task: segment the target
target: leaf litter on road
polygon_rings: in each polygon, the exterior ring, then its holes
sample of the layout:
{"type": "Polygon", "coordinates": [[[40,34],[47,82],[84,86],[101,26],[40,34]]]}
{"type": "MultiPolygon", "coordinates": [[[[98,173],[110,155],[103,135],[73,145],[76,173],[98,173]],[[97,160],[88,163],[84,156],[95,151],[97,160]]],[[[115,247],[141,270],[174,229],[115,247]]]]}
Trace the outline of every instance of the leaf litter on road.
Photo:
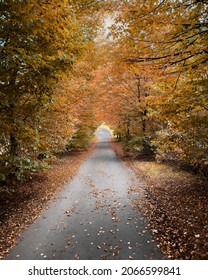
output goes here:
{"type": "MultiPolygon", "coordinates": [[[[121,157],[130,168],[133,169],[138,178],[143,181],[143,188],[144,194],[140,195],[132,201],[132,206],[145,215],[153,232],[154,240],[158,242],[157,247],[161,248],[162,252],[170,259],[208,259],[208,191],[207,193],[208,184],[207,180],[193,175],[189,172],[184,171],[177,167],[169,164],[163,164],[150,160],[136,160],[129,157],[127,158],[123,157],[122,146],[116,142],[112,142],[114,149],[119,157],[121,157]]],[[[131,186],[129,193],[141,193],[140,186],[131,186]]],[[[145,232],[138,234],[144,234],[145,232]]]]}
{"type": "Polygon", "coordinates": [[[10,192],[1,192],[0,201],[0,206],[1,218],[0,223],[1,229],[0,252],[0,259],[3,259],[9,252],[11,248],[15,246],[17,242],[17,238],[21,235],[22,231],[35,221],[37,217],[39,217],[43,210],[47,209],[47,201],[53,200],[62,187],[74,177],[80,165],[92,151],[95,144],[93,143],[88,151],[76,152],[67,152],[61,155],[49,170],[44,174],[34,174],[30,179],[15,186],[10,186],[10,192]]]}

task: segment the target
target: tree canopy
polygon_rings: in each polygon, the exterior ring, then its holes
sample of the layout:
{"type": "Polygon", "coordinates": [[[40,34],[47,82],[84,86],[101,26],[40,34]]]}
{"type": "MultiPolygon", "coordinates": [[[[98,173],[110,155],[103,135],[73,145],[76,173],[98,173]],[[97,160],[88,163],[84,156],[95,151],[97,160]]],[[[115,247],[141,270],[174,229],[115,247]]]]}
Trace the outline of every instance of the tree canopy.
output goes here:
{"type": "Polygon", "coordinates": [[[0,177],[2,181],[21,179],[26,175],[37,171],[45,163],[38,158],[45,157],[52,158],[60,150],[87,147],[95,129],[102,121],[112,125],[117,136],[125,141],[127,150],[139,152],[154,152],[157,158],[175,157],[191,164],[199,170],[207,168],[208,158],[207,126],[208,108],[207,102],[208,84],[207,60],[208,45],[207,1],[193,0],[132,1],[66,0],[62,1],[54,0],[34,0],[24,1],[2,0],[0,4],[1,11],[0,24],[0,145],[1,164],[0,177]],[[106,22],[110,18],[113,24],[106,32],[106,22]]]}
{"type": "Polygon", "coordinates": [[[207,5],[206,1],[168,1],[123,1],[118,13],[113,33],[121,47],[120,52],[120,59],[127,63],[135,71],[135,75],[139,78],[144,92],[143,97],[144,102],[148,107],[145,116],[148,126],[148,118],[151,125],[151,129],[148,133],[153,142],[157,147],[157,154],[162,157],[173,152],[180,158],[198,167],[207,164],[207,108],[207,73],[208,36],[207,5]]]}

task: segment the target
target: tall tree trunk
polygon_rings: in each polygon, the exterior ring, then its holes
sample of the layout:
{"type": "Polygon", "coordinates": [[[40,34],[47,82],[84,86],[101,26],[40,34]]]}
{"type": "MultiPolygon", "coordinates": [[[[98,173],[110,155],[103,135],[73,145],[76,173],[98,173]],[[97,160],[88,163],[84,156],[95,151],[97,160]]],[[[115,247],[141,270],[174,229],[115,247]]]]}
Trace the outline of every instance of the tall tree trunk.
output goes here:
{"type": "Polygon", "coordinates": [[[147,127],[146,119],[147,113],[147,109],[144,109],[143,114],[142,120],[142,124],[143,136],[145,136],[147,127]]]}
{"type": "Polygon", "coordinates": [[[8,89],[9,99],[9,109],[8,116],[11,128],[9,139],[10,149],[9,151],[10,153],[9,157],[10,161],[10,172],[9,181],[13,183],[14,176],[16,169],[16,167],[15,160],[18,155],[18,143],[15,131],[16,129],[15,118],[15,114],[16,98],[15,100],[16,94],[16,83],[17,73],[17,69],[12,69],[11,72],[10,80],[8,89]]]}
{"type": "Polygon", "coordinates": [[[18,144],[16,138],[12,132],[10,135],[10,155],[12,158],[12,159],[16,156],[18,155],[18,144]]]}

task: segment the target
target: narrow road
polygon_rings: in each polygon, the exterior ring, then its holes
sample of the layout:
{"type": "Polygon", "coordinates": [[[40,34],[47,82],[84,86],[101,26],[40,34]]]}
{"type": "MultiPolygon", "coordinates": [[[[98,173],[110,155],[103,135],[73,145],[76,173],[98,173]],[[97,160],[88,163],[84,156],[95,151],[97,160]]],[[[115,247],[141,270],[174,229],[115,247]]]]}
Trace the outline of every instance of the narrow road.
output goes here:
{"type": "Polygon", "coordinates": [[[109,142],[110,134],[108,130],[101,128],[98,133],[98,141],[92,154],[81,166],[77,175],[69,184],[65,186],[56,199],[50,201],[48,209],[44,211],[34,224],[24,231],[19,243],[10,253],[7,259],[22,259],[26,260],[57,259],[61,260],[76,259],[94,260],[105,259],[119,259],[123,260],[128,259],[163,259],[164,257],[154,242],[152,242],[152,237],[144,217],[139,212],[132,208],[131,203],[133,199],[144,193],[141,191],[134,190],[136,185],[142,190],[142,183],[137,180],[132,172],[118,159],[109,142]]]}

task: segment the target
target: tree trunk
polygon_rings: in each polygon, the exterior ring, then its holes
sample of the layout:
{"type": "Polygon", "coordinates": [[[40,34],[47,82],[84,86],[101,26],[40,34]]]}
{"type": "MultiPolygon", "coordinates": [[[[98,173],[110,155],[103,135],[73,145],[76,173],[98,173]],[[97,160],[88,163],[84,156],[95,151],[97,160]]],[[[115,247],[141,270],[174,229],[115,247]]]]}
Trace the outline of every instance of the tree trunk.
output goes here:
{"type": "Polygon", "coordinates": [[[146,132],[147,125],[146,121],[147,111],[145,108],[143,112],[142,124],[143,136],[145,136],[146,132]]]}
{"type": "Polygon", "coordinates": [[[10,136],[10,154],[12,158],[13,158],[18,155],[18,150],[17,152],[18,146],[18,144],[16,139],[13,133],[11,133],[10,136]]]}

